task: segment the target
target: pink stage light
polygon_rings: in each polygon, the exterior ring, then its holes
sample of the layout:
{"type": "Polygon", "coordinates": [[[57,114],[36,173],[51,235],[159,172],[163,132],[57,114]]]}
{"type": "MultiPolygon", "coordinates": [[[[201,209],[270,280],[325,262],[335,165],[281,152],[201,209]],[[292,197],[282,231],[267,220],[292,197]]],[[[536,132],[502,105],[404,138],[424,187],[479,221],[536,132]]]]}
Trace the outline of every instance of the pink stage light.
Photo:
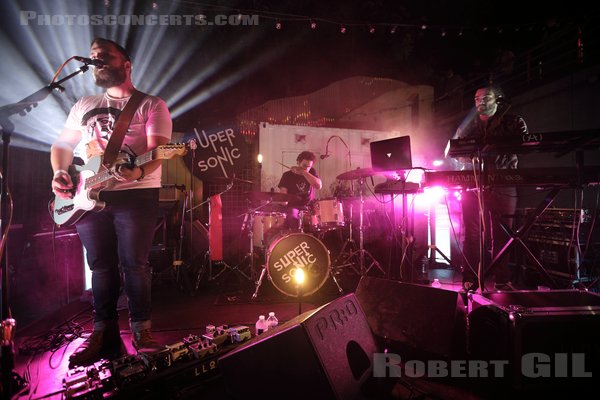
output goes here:
{"type": "Polygon", "coordinates": [[[414,203],[415,209],[421,212],[428,212],[431,206],[440,203],[444,201],[446,190],[445,188],[437,186],[438,187],[427,187],[421,192],[415,195],[414,203]]]}
{"type": "Polygon", "coordinates": [[[425,188],[422,194],[422,200],[429,204],[434,204],[438,203],[444,199],[446,193],[446,189],[440,186],[431,187],[425,188]]]}
{"type": "Polygon", "coordinates": [[[407,182],[412,182],[416,183],[421,184],[423,180],[424,171],[421,169],[413,169],[409,172],[405,174],[405,178],[407,182]]]}

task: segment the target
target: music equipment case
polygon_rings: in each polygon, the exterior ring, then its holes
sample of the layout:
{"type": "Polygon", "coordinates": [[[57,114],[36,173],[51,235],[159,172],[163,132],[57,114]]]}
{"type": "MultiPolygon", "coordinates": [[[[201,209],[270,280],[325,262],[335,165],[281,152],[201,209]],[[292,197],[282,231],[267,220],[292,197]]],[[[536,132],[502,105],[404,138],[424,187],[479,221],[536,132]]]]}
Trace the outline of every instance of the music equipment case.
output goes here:
{"type": "Polygon", "coordinates": [[[600,332],[600,296],[590,292],[574,290],[554,290],[550,291],[534,291],[470,293],[468,297],[469,354],[471,359],[482,360],[508,360],[505,376],[514,387],[523,389],[540,388],[549,389],[588,386],[595,382],[600,373],[600,342],[597,337],[600,332]],[[586,364],[574,360],[574,354],[582,354],[586,364]],[[531,361],[534,353],[539,354],[533,371],[531,361]],[[582,372],[591,373],[593,378],[580,377],[582,372]],[[531,378],[531,371],[540,376],[531,378]]]}

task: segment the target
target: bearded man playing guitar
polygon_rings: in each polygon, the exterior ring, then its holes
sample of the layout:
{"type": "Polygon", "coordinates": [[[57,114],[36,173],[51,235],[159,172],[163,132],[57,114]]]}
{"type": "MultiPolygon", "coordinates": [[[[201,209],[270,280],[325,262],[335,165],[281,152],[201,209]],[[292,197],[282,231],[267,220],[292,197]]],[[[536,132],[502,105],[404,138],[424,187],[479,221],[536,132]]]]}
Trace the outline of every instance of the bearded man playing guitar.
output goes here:
{"type": "MultiPolygon", "coordinates": [[[[94,304],[94,326],[92,334],[70,357],[70,365],[88,365],[102,358],[113,358],[120,356],[121,344],[117,308],[121,282],[119,265],[122,269],[124,290],[128,298],[129,314],[133,345],[140,352],[153,352],[162,348],[151,335],[151,270],[148,259],[159,209],[159,189],[161,185],[161,159],[153,159],[146,163],[119,164],[109,169],[110,178],[98,194],[103,206],[78,218],[76,228],[87,253],[87,260],[92,272],[92,289],[94,304]]],[[[104,153],[115,126],[115,122],[130,99],[137,92],[131,80],[132,63],[125,49],[113,41],[97,38],[91,44],[90,58],[98,61],[93,74],[96,85],[108,89],[102,95],[82,97],[72,108],[63,130],[51,147],[51,162],[54,173],[52,189],[58,201],[73,199],[77,194],[78,178],[72,174],[72,163],[75,149],[81,142],[85,143],[87,159],[104,153]]],[[[154,149],[169,142],[172,132],[172,123],[167,106],[161,98],[137,93],[142,99],[134,113],[120,148],[131,156],[136,156],[154,149]]]]}

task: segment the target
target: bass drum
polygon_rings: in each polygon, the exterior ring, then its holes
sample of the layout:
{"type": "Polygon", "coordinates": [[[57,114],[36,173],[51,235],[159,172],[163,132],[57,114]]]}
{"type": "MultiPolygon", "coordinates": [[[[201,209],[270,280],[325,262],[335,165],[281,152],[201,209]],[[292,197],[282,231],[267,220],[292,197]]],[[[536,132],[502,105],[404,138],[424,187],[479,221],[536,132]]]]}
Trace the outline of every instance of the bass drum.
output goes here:
{"type": "Polygon", "coordinates": [[[267,269],[269,278],[277,290],[288,296],[295,297],[301,297],[311,295],[322,287],[328,278],[330,265],[330,257],[329,252],[323,243],[315,237],[304,233],[291,233],[274,240],[267,251],[267,269]],[[304,281],[299,289],[294,276],[299,267],[304,270],[304,281]]]}

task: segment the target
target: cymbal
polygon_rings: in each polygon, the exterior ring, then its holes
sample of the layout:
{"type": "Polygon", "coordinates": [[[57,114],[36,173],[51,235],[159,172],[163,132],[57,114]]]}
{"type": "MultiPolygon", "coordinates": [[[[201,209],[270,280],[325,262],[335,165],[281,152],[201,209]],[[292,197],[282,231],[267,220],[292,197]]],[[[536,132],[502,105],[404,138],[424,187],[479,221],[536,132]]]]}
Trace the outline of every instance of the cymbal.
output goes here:
{"type": "Polygon", "coordinates": [[[255,191],[253,192],[246,192],[247,196],[254,200],[262,200],[280,202],[299,201],[300,197],[296,195],[277,192],[259,192],[255,191]]]}
{"type": "Polygon", "coordinates": [[[341,180],[354,180],[377,175],[381,175],[381,172],[376,171],[371,168],[360,168],[348,171],[341,174],[336,177],[336,179],[341,180]]]}
{"type": "Polygon", "coordinates": [[[215,177],[205,180],[210,183],[224,183],[226,184],[234,182],[245,183],[251,184],[254,182],[253,181],[242,179],[235,177],[215,177]]]}

